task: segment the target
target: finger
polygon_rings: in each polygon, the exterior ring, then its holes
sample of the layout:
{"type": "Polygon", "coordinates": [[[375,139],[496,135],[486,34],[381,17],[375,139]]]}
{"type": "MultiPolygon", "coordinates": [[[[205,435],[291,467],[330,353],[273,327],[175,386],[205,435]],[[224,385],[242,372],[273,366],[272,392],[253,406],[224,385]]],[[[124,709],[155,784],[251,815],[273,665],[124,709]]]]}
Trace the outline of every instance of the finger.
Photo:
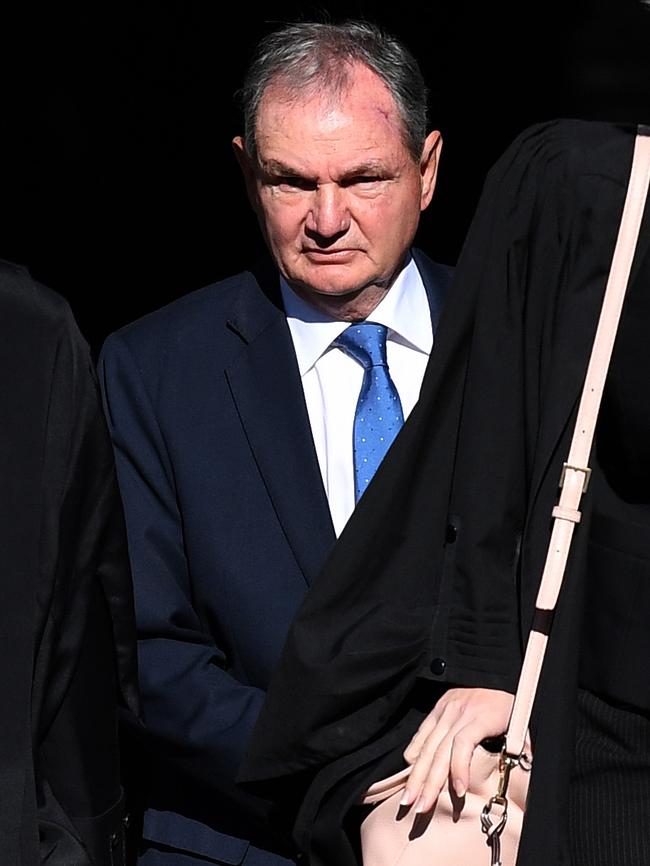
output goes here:
{"type": "Polygon", "coordinates": [[[430,800],[432,794],[432,789],[437,782],[432,780],[441,779],[438,791],[433,794],[435,799],[449,772],[449,760],[451,745],[453,741],[454,732],[438,726],[425,742],[419,755],[413,764],[412,768],[401,802],[406,807],[421,799],[423,786],[428,782],[430,783],[427,793],[430,800]]]}
{"type": "Polygon", "coordinates": [[[419,729],[413,737],[403,753],[404,758],[408,764],[413,764],[417,759],[420,753],[428,735],[426,731],[419,729]]]}
{"type": "Polygon", "coordinates": [[[441,743],[434,756],[420,790],[420,794],[415,804],[415,813],[425,813],[431,811],[435,805],[441,793],[449,778],[451,750],[454,737],[450,735],[441,743]]]}
{"type": "Polygon", "coordinates": [[[464,797],[469,787],[470,768],[475,749],[478,744],[475,737],[465,728],[455,735],[451,751],[450,762],[450,776],[455,793],[458,798],[464,797]]]}
{"type": "Polygon", "coordinates": [[[443,739],[448,736],[453,727],[459,723],[457,715],[453,708],[445,705],[435,713],[432,711],[423,723],[404,753],[405,760],[415,768],[411,773],[402,805],[410,805],[418,794],[422,782],[428,773],[435,753],[443,739]]]}
{"type": "Polygon", "coordinates": [[[497,736],[503,733],[503,718],[497,717],[493,720],[486,718],[477,718],[470,721],[457,731],[452,747],[450,762],[450,776],[454,790],[459,798],[464,796],[469,786],[471,762],[477,747],[484,738],[490,736],[497,736]]]}
{"type": "Polygon", "coordinates": [[[428,738],[441,722],[445,709],[444,705],[441,707],[435,707],[422,722],[404,752],[403,755],[407,763],[411,764],[415,762],[428,738]]]}
{"type": "Polygon", "coordinates": [[[410,806],[419,798],[422,786],[429,772],[433,758],[434,752],[428,749],[425,745],[412,762],[412,768],[399,804],[403,806],[410,806]]]}

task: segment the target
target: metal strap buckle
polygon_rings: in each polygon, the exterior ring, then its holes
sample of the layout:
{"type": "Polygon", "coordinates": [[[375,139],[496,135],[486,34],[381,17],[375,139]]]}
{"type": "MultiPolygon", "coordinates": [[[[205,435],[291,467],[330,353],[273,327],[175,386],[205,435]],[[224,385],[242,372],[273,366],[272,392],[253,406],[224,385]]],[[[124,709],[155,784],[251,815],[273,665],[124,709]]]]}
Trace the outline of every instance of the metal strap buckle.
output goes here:
{"type": "Polygon", "coordinates": [[[569,464],[565,462],[562,469],[559,485],[561,489],[564,485],[567,470],[572,470],[584,473],[583,487],[582,492],[584,493],[587,491],[592,469],[589,467],[581,467],[569,464]]]}
{"type": "Polygon", "coordinates": [[[499,765],[499,777],[497,793],[491,797],[482,810],[481,819],[481,829],[486,835],[486,842],[491,850],[491,866],[502,866],[501,859],[501,849],[500,838],[508,818],[508,804],[507,793],[510,771],[519,764],[519,759],[507,753],[504,746],[500,756],[499,765]]]}

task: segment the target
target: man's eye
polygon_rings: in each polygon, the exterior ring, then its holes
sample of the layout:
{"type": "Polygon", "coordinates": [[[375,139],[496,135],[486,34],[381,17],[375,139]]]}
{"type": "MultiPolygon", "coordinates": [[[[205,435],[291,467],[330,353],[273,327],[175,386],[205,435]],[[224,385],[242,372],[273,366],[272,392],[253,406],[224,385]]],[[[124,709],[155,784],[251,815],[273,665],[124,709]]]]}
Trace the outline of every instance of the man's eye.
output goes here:
{"type": "Polygon", "coordinates": [[[273,179],[273,185],[278,186],[287,187],[292,189],[305,190],[313,190],[317,187],[314,182],[307,179],[296,176],[281,176],[273,179]]]}
{"type": "Polygon", "coordinates": [[[374,175],[361,175],[350,178],[344,182],[344,186],[350,186],[359,185],[357,186],[369,185],[379,183],[382,179],[381,177],[374,175]]]}

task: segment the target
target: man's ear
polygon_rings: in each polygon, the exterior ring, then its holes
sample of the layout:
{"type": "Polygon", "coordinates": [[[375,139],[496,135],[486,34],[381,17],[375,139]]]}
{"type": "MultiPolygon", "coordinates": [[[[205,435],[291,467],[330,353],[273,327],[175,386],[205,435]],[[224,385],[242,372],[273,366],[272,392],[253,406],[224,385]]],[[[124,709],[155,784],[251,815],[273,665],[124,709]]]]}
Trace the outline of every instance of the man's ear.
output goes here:
{"type": "Polygon", "coordinates": [[[257,192],[255,168],[254,162],[247,152],[245,146],[244,140],[242,136],[236,136],[232,141],[233,149],[238,163],[243,175],[249,200],[254,209],[256,209],[258,199],[257,192]]]}
{"type": "Polygon", "coordinates": [[[421,202],[420,207],[422,211],[430,204],[435,188],[440,155],[442,148],[442,137],[440,131],[434,130],[427,137],[425,141],[420,162],[421,186],[421,202]]]}

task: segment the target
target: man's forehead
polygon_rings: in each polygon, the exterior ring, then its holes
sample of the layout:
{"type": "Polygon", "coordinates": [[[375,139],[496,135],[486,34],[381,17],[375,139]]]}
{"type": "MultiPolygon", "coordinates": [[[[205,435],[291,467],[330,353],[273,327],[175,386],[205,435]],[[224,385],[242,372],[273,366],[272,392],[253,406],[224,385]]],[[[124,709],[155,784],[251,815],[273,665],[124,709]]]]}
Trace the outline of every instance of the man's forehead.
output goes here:
{"type": "Polygon", "coordinates": [[[319,77],[307,84],[295,82],[291,79],[281,75],[276,76],[266,87],[262,96],[257,114],[257,122],[269,114],[281,113],[295,109],[309,116],[319,115],[324,118],[330,117],[344,106],[350,110],[358,112],[373,110],[381,110],[387,115],[393,115],[399,119],[399,111],[393,96],[385,82],[370,68],[360,63],[348,64],[346,75],[332,79],[319,77]]]}

